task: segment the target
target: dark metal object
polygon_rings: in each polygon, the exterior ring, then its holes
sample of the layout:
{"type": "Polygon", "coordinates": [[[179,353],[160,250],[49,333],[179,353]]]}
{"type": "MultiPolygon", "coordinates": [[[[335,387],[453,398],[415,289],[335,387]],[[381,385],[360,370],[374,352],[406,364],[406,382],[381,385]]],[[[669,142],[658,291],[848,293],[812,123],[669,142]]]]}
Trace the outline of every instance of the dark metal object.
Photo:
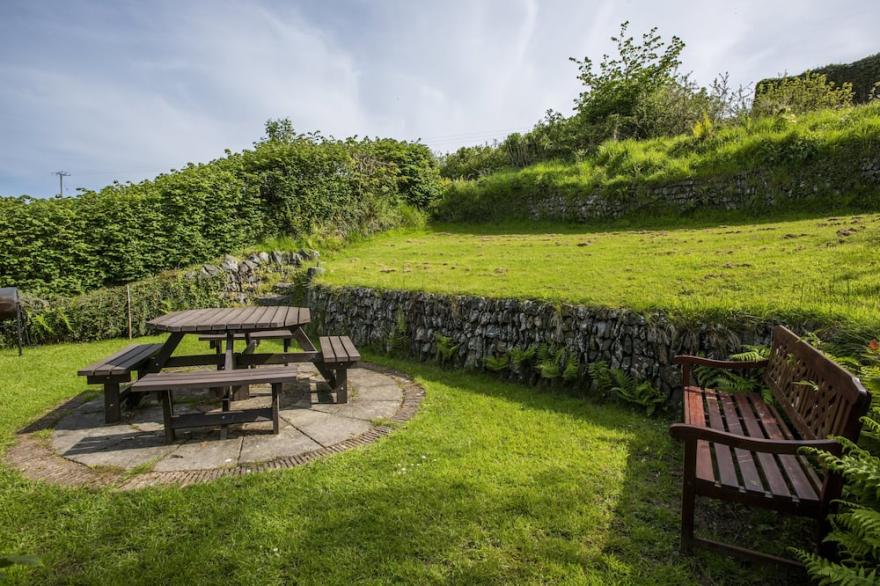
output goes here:
{"type": "Polygon", "coordinates": [[[783,326],[774,327],[770,357],[760,362],[719,361],[695,356],[677,356],[674,361],[682,365],[684,389],[684,423],[671,425],[671,436],[684,442],[681,547],[682,553],[689,554],[695,544],[753,560],[799,565],[794,561],[694,536],[694,508],[696,495],[766,508],[816,519],[816,542],[819,553],[828,554],[823,539],[829,530],[828,517],[833,502],[841,496],[842,482],[839,475],[829,472],[822,475],[799,453],[802,447],[812,447],[840,455],[841,444],[826,437],[841,436],[857,442],[861,427],[860,419],[869,409],[869,396],[859,380],[783,326]],[[694,365],[735,369],[764,368],[764,385],[773,393],[774,405],[766,404],[758,394],[730,394],[690,385],[694,365]]]}
{"type": "Polygon", "coordinates": [[[7,319],[16,319],[17,337],[19,356],[22,356],[23,340],[22,309],[17,287],[0,288],[0,320],[7,319]]]}

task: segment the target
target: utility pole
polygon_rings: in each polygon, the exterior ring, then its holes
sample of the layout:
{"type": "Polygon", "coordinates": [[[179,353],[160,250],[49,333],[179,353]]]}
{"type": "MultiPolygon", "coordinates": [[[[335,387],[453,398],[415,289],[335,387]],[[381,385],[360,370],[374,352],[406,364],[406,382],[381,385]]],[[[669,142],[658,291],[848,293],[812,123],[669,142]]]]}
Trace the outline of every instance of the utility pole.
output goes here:
{"type": "Polygon", "coordinates": [[[59,196],[63,196],[63,178],[70,175],[70,173],[65,171],[57,171],[52,173],[53,174],[59,176],[59,196]]]}

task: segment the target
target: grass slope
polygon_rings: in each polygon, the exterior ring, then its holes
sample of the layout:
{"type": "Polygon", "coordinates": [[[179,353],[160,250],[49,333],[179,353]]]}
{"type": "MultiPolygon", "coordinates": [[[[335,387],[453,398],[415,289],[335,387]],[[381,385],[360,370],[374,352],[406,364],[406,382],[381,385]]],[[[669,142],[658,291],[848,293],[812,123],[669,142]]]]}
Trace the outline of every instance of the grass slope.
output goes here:
{"type": "Polygon", "coordinates": [[[721,224],[682,219],[656,223],[649,229],[626,229],[623,223],[594,226],[499,225],[437,226],[429,230],[389,233],[352,246],[331,256],[325,264],[327,271],[321,278],[322,283],[498,297],[520,297],[647,310],[660,309],[685,317],[735,318],[744,314],[758,317],[777,316],[790,319],[813,318],[822,322],[845,321],[861,325],[876,325],[880,314],[880,257],[876,254],[880,233],[880,214],[721,224]]]}
{"type": "Polygon", "coordinates": [[[823,110],[803,115],[749,119],[741,124],[719,127],[705,136],[683,135],[645,140],[611,140],[602,144],[595,153],[578,162],[543,162],[521,169],[496,172],[476,180],[450,182],[435,210],[436,217],[449,221],[479,221],[527,217],[528,204],[547,195],[559,195],[575,199],[593,194],[610,199],[638,199],[645,188],[681,181],[723,177],[748,172],[759,172],[767,183],[760,186],[761,191],[780,194],[787,189],[800,189],[805,197],[801,204],[789,200],[786,206],[799,205],[809,210],[823,204],[828,210],[835,206],[876,204],[878,189],[862,179],[860,166],[864,160],[880,157],[880,102],[838,110],[823,110]]]}
{"type": "MultiPolygon", "coordinates": [[[[445,371],[428,365],[382,360],[391,366],[411,372],[429,391],[420,413],[404,427],[378,443],[296,469],[253,475],[185,488],[164,487],[127,493],[63,488],[27,481],[7,467],[0,467],[0,542],[4,552],[36,554],[44,561],[42,569],[13,568],[7,576],[12,583],[193,584],[210,583],[301,584],[416,583],[769,584],[802,581],[772,568],[748,566],[705,551],[688,560],[677,555],[680,451],[666,434],[666,424],[613,405],[593,404],[468,373],[445,371]]],[[[5,392],[0,408],[0,441],[7,446],[17,429],[63,399],[81,392],[85,384],[74,376],[75,369],[127,343],[119,340],[88,344],[51,346],[29,350],[22,360],[9,351],[0,351],[0,384],[5,392]]],[[[711,535],[728,526],[732,537],[778,552],[798,534],[809,535],[803,523],[788,521],[782,525],[770,515],[745,516],[739,511],[723,507],[700,520],[700,527],[711,535]]]]}

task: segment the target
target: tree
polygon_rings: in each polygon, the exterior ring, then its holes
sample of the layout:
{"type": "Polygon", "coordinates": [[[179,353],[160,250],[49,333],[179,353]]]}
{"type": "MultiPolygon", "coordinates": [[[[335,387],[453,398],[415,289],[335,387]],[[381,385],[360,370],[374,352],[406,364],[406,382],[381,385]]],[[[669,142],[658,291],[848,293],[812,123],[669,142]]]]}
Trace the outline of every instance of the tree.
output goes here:
{"type": "Polygon", "coordinates": [[[583,59],[570,58],[578,67],[578,78],[585,88],[575,100],[575,123],[581,132],[581,139],[589,145],[596,145],[607,138],[644,138],[649,134],[639,120],[639,109],[650,96],[666,90],[679,82],[678,70],[681,53],[686,45],[680,38],[673,36],[667,45],[657,32],[657,27],[642,35],[641,43],[637,43],[633,37],[627,35],[628,22],[623,22],[619,34],[611,39],[617,44],[617,56],[603,55],[598,71],[594,71],[594,63],[588,56],[583,59]]]}

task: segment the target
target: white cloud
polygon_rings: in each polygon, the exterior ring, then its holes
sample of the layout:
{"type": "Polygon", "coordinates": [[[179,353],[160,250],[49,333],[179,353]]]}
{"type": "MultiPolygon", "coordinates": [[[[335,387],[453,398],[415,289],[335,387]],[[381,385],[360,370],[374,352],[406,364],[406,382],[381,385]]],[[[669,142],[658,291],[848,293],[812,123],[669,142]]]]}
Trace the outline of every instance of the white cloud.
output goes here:
{"type": "Polygon", "coordinates": [[[293,3],[269,0],[261,2],[41,3],[8,0],[0,5],[0,193],[51,193],[56,185],[49,172],[63,167],[72,172],[70,184],[99,187],[113,179],[138,180],[186,163],[220,157],[224,148],[242,149],[258,138],[267,117],[289,116],[301,131],[318,129],[337,136],[364,134],[426,139],[432,147],[445,150],[502,137],[511,131],[528,129],[549,107],[567,112],[579,90],[570,56],[601,58],[620,22],[629,19],[635,35],[657,24],[664,38],[676,33],[688,43],[683,64],[704,84],[724,70],[738,83],[830,62],[849,61],[877,51],[875,24],[880,18],[880,4],[847,0],[829,3],[818,0],[666,2],[595,0],[453,0],[437,2],[403,0],[293,3]]]}

